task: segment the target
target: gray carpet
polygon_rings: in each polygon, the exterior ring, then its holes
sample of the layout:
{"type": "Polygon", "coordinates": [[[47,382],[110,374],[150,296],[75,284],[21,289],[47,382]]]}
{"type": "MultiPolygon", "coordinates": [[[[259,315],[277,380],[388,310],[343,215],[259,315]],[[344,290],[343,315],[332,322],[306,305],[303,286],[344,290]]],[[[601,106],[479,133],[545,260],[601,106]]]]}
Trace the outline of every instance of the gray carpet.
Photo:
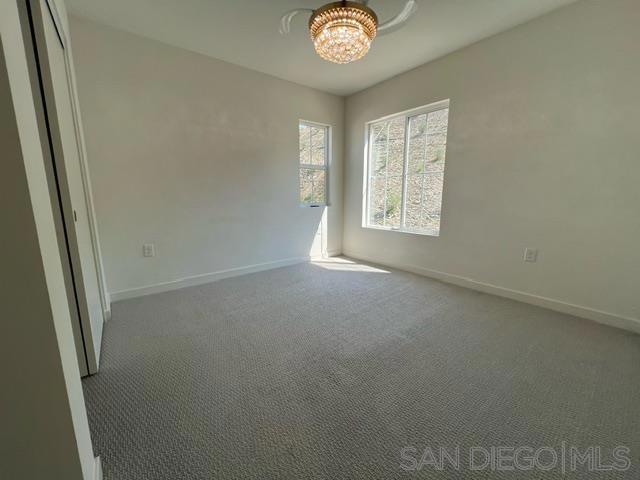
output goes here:
{"type": "Polygon", "coordinates": [[[362,265],[330,262],[298,265],[113,304],[113,319],[106,325],[100,374],[83,381],[96,456],[101,454],[106,480],[257,479],[519,478],[544,479],[577,478],[640,479],[640,336],[562,314],[396,271],[382,271],[362,265]],[[552,448],[601,446],[602,463],[611,463],[611,450],[618,445],[630,447],[631,468],[626,471],[590,472],[585,464],[563,475],[559,461],[550,471],[470,471],[469,448],[477,446],[552,448]],[[444,461],[443,470],[419,461],[427,447],[437,454],[439,446],[460,454],[459,469],[444,461]],[[404,452],[417,462],[400,457],[403,447],[416,448],[404,452]]]}

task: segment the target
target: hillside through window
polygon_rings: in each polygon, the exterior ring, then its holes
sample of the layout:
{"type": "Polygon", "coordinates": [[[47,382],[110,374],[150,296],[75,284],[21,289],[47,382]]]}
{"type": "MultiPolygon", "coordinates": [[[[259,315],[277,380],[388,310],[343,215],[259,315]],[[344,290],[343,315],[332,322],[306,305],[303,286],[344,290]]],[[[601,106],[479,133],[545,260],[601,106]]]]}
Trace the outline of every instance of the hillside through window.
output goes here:
{"type": "Polygon", "coordinates": [[[371,122],[368,128],[367,189],[364,227],[393,230],[439,236],[447,136],[449,100],[371,122]]]}
{"type": "Polygon", "coordinates": [[[304,206],[322,206],[327,204],[327,172],[329,160],[329,141],[330,131],[328,126],[300,121],[299,126],[299,177],[300,203],[304,206]]]}

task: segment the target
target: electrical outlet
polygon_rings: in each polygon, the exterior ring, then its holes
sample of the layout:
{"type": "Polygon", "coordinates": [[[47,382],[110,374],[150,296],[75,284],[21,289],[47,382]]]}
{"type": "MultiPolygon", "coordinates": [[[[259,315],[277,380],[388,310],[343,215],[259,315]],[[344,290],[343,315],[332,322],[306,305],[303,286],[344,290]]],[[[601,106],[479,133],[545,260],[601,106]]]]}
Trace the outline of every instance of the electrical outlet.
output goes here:
{"type": "Polygon", "coordinates": [[[537,262],[538,253],[538,249],[526,248],[524,254],[524,261],[527,262],[533,263],[537,262]]]}
{"type": "Polygon", "coordinates": [[[154,257],[155,255],[155,245],[151,243],[147,244],[143,244],[143,256],[146,257],[154,257]]]}

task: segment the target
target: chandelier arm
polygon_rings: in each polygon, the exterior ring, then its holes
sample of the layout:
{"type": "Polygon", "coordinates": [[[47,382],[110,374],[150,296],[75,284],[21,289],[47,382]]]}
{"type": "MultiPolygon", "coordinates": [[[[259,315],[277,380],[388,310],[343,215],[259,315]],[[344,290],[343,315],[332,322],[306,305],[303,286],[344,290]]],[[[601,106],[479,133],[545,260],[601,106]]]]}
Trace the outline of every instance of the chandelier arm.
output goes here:
{"type": "Polygon", "coordinates": [[[417,10],[417,0],[407,0],[401,12],[394,17],[387,21],[380,24],[377,31],[378,35],[382,35],[390,33],[402,27],[417,10]]]}
{"type": "Polygon", "coordinates": [[[281,17],[280,21],[280,25],[279,32],[284,35],[290,33],[290,28],[291,22],[296,15],[306,12],[311,14],[315,10],[306,8],[300,8],[298,9],[294,9],[287,12],[281,17]]]}

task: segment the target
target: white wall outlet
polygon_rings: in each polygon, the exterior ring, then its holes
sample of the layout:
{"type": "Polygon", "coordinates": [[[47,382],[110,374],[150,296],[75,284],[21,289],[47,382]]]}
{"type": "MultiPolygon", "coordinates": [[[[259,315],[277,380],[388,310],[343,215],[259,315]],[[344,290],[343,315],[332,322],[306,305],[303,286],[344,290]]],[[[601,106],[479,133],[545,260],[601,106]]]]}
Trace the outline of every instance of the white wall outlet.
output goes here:
{"type": "Polygon", "coordinates": [[[533,263],[537,262],[538,253],[538,249],[526,248],[524,254],[524,261],[527,262],[533,263]]]}
{"type": "Polygon", "coordinates": [[[146,257],[154,257],[155,255],[155,245],[151,243],[147,243],[149,244],[143,244],[143,256],[146,257]]]}

